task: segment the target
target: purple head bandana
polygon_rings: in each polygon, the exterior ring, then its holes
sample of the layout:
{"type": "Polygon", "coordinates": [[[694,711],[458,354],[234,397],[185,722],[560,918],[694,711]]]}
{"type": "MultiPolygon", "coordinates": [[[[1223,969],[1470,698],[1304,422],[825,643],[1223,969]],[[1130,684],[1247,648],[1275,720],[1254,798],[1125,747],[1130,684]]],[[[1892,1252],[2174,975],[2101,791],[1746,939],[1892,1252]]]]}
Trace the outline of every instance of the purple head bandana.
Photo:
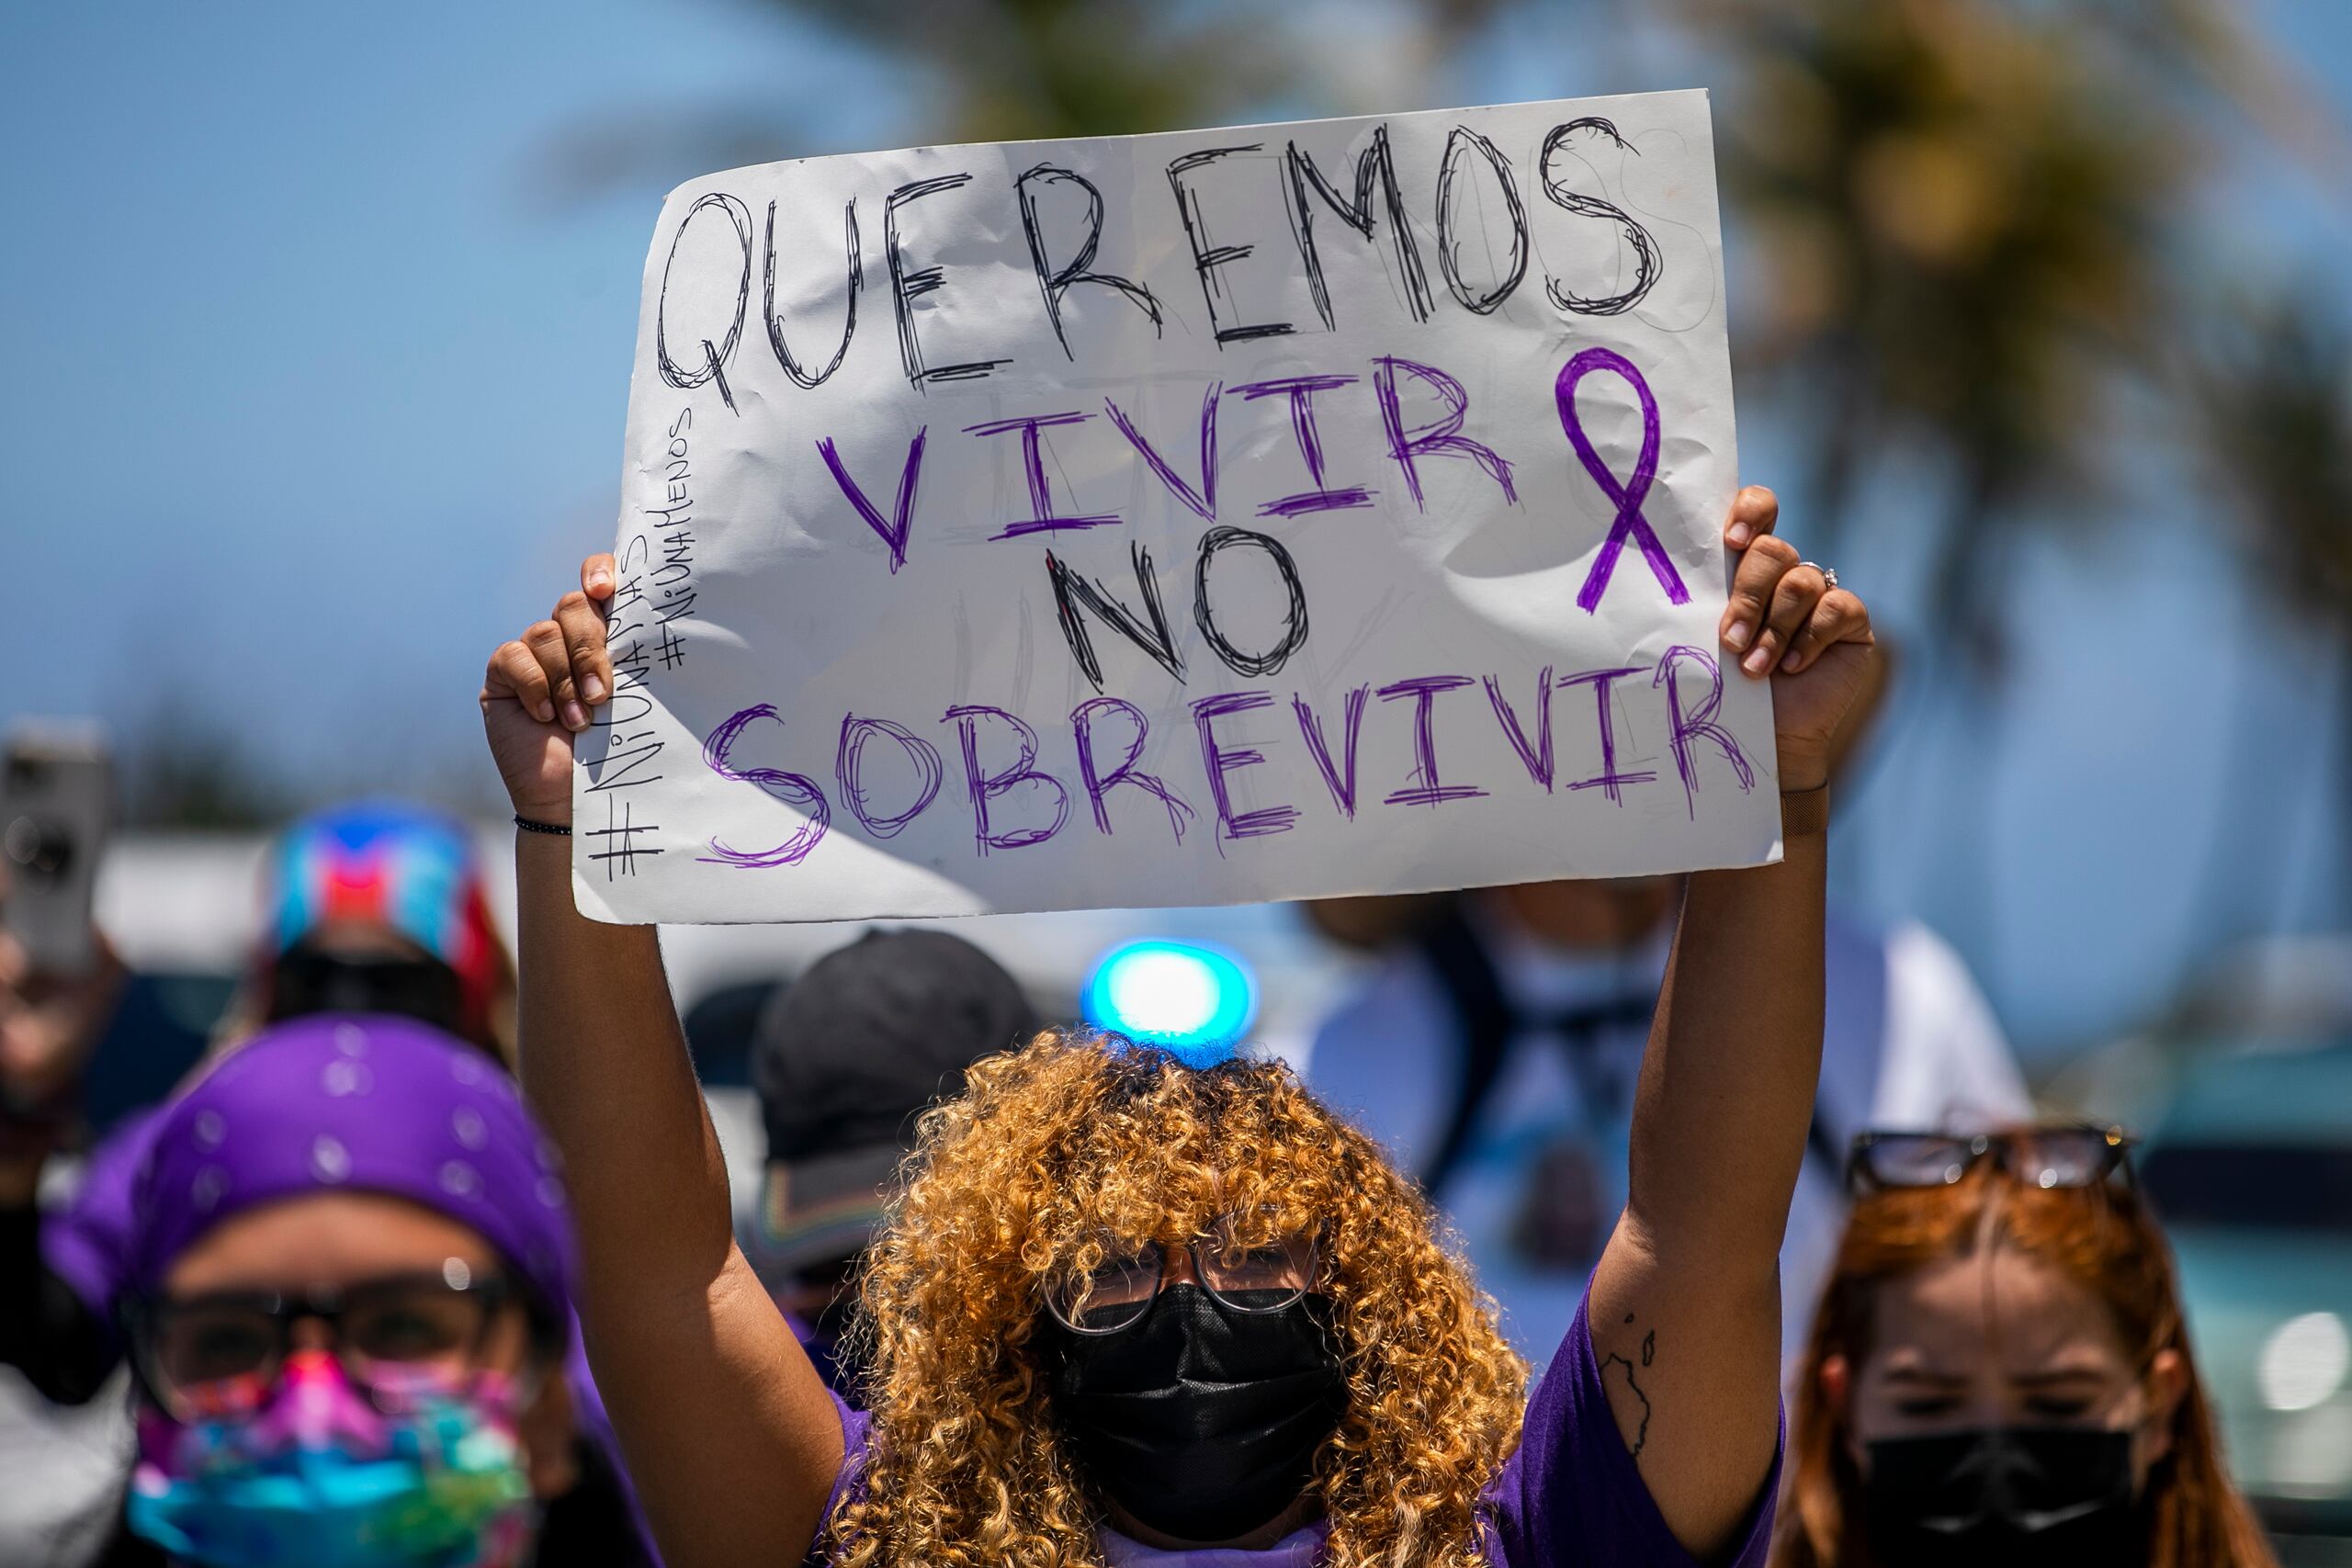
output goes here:
{"type": "Polygon", "coordinates": [[[259,1204],[317,1191],[343,1190],[401,1197],[457,1220],[487,1239],[557,1322],[569,1321],[572,1261],[567,1202],[554,1148],[533,1122],[510,1078],[481,1053],[416,1021],[380,1016],[317,1015],[275,1025],[224,1057],[161,1114],[136,1186],[130,1285],[154,1292],[177,1256],[213,1225],[259,1204]]]}

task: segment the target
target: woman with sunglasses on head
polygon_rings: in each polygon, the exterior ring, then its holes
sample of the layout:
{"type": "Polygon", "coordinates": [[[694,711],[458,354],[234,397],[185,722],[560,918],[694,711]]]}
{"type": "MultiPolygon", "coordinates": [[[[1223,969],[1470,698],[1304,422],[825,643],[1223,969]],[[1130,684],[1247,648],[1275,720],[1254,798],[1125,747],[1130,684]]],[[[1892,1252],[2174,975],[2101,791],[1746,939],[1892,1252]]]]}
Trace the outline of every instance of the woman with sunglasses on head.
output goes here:
{"type": "Polygon", "coordinates": [[[1748,679],[1772,678],[1787,854],[1780,864],[1693,876],[1636,1099],[1630,1200],[1580,1314],[1535,1391],[1411,1184],[1278,1063],[1186,1055],[1059,1030],[971,1066],[964,1092],[932,1111],[864,1284],[870,1415],[849,1412],[827,1391],[731,1239],[723,1168],[649,929],[594,924],[574,910],[571,863],[571,742],[613,689],[599,604],[614,592],[614,558],[592,556],[551,617],[493,652],[481,699],[486,730],[517,813],[525,1080],[576,1173],[592,1358],[667,1561],[680,1568],[796,1562],[812,1549],[841,1564],[1215,1564],[1221,1568],[1494,1563],[1761,1562],[1779,1448],[1777,1248],[1804,1150],[1821,1039],[1826,761],[1870,658],[1867,612],[1775,536],[1770,491],[1740,494],[1724,533],[1739,561],[1721,633],[1748,679]]]}
{"type": "Polygon", "coordinates": [[[2007,1568],[2271,1568],[2274,1560],[2253,1517],[2230,1483],[2188,1348],[2168,1249],[2132,1179],[2124,1135],[2089,1128],[2030,1128],[1970,1138],[1922,1134],[1865,1134],[1856,1140],[1849,1181],[1856,1198],[1801,1374],[1792,1470],[1772,1559],[1774,1568],[1932,1568],[1994,1562],[2007,1568]]]}
{"type": "Polygon", "coordinates": [[[471,1049],[424,1026],[390,1017],[323,1015],[267,1029],[191,1086],[164,1111],[135,1187],[129,1287],[119,1310],[138,1388],[138,1458],[125,1506],[130,1532],[103,1561],[124,1564],[164,1559],[211,1568],[468,1568],[641,1561],[628,1501],[610,1461],[578,1431],[566,1368],[572,1244],[556,1159],[508,1078],[471,1049]]]}

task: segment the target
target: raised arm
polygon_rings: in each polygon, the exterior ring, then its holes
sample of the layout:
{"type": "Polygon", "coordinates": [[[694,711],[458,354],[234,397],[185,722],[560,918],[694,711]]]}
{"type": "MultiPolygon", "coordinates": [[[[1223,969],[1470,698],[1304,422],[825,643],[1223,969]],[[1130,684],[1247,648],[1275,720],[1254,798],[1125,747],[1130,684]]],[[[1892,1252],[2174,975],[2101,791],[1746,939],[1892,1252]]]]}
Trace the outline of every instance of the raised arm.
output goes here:
{"type": "Polygon", "coordinates": [[[1692,875],[1636,1091],[1628,1205],[1595,1273],[1589,1312],[1592,1346],[1618,1426],[1669,1529],[1702,1560],[1725,1551],[1751,1514],[1770,1468],[1779,1435],[1780,1301],[1777,1259],[1814,1104],[1824,1018],[1823,939],[1827,757],[1872,658],[1867,609],[1849,592],[1826,592],[1822,574],[1771,532],[1778,507],[1770,491],[1751,487],[1736,499],[1725,540],[1741,557],[1722,628],[1726,679],[1772,679],[1785,857],[1778,865],[1692,875]]]}
{"type": "MultiPolygon", "coordinates": [[[[591,922],[574,908],[569,838],[517,831],[522,1068],[526,1093],[561,1149],[581,1235],[583,1277],[580,1306],[592,1367],[669,1568],[794,1563],[807,1553],[842,1454],[841,1425],[830,1394],[732,1239],[727,1176],[664,977],[655,930],[591,922]]],[[[582,563],[581,592],[565,594],[551,615],[492,653],[481,698],[487,738],[519,817],[558,826],[571,823],[572,741],[613,689],[600,604],[613,593],[614,558],[600,554],[582,563]]]]}

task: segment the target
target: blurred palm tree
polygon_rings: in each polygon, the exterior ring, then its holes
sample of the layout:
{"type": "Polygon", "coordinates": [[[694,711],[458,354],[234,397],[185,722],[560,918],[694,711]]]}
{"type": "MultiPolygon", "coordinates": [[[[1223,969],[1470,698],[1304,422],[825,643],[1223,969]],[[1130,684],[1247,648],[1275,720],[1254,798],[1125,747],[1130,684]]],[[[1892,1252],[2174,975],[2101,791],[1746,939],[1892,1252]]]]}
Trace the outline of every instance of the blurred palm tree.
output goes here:
{"type": "Polygon", "coordinates": [[[1751,367],[1781,380],[1810,417],[1809,524],[1834,547],[1871,458],[1890,450],[1939,466],[1951,479],[1940,519],[1891,524],[1923,528],[1936,633],[1957,637],[1981,673],[1997,672],[2003,636],[1989,593],[2029,534],[2083,532],[2117,512],[2092,502],[2120,427],[2172,394],[2162,367],[2178,327],[2199,313],[2195,199],[2233,118],[2320,169],[2334,166],[2344,139],[2303,87],[2220,0],[1679,0],[1675,15],[1711,44],[1733,73],[1732,109],[1723,121],[1724,188],[1764,273],[1759,316],[1739,345],[1751,367]]]}
{"type": "MultiPolygon", "coordinates": [[[[1388,59],[1386,82],[1432,77],[1466,46],[1558,49],[1564,10],[1626,37],[1660,30],[1695,47],[1729,86],[1718,130],[1724,195],[1761,276],[1738,343],[1746,368],[1779,384],[1781,406],[1804,411],[1808,548],[1832,559],[1864,483],[1890,459],[1941,480],[1921,513],[1873,522],[1903,535],[1895,558],[1927,562],[1930,638],[1963,650],[1962,730],[1982,731],[2006,644],[1997,595],[2030,540],[2084,534],[2122,510],[2101,497],[2106,462],[2154,418],[2169,437],[2213,412],[2168,371],[2173,336],[2206,305],[2196,276],[2195,203],[2231,115],[2317,163],[2341,141],[2223,0],[1671,0],[1657,8],[1579,0],[1400,0],[1353,8],[1337,0],[758,0],[915,74],[923,136],[978,141],[1136,132],[1283,112],[1373,109],[1342,76],[1370,54],[1388,59]]],[[[2331,520],[2271,495],[2241,498],[2251,537],[2288,554],[2331,520]]],[[[1979,899],[1991,855],[1954,834],[1954,871],[1979,899]]],[[[2262,359],[2280,344],[2256,333],[2243,340],[2242,375],[2303,375],[2262,359]]],[[[766,131],[755,127],[681,172],[748,160],[766,131]]],[[[2215,444],[2265,439],[2252,426],[2199,433],[2215,444]]],[[[2342,615],[2352,596],[2339,575],[2330,590],[2342,615]]],[[[716,149],[724,126],[694,133],[716,149]]],[[[1988,910],[1965,919],[1985,935],[1988,910]]]]}
{"type": "Polygon", "coordinates": [[[122,727],[129,742],[120,757],[118,787],[122,821],[133,828],[208,830],[253,829],[284,820],[304,794],[281,758],[266,748],[254,745],[232,725],[209,725],[159,705],[141,722],[122,727]]]}
{"type": "MultiPolygon", "coordinates": [[[[915,114],[908,133],[933,141],[1021,140],[1141,133],[1261,118],[1269,111],[1300,114],[1397,107],[1396,95],[1426,92],[1463,40],[1506,6],[1510,0],[1396,0],[1371,6],[1352,0],[749,0],[752,7],[814,25],[831,39],[911,76],[915,114]]],[[[534,157],[528,185],[536,199],[558,209],[626,183],[663,186],[702,171],[826,150],[829,128],[806,122],[788,103],[661,107],[559,127],[534,157]]]]}
{"type": "MultiPolygon", "coordinates": [[[[1555,39],[1566,10],[1627,35],[1664,19],[1728,74],[1731,107],[1720,124],[1724,187],[1763,277],[1739,346],[1747,367],[1782,384],[1784,405],[1806,411],[1808,531],[1819,554],[1835,550],[1873,460],[1894,453],[1949,478],[1928,516],[1897,521],[1928,561],[1933,635],[1972,651],[1978,673],[1996,672],[2003,636],[1991,593],[2021,541],[2038,531],[2080,531],[2113,510],[2088,504],[2133,384],[2149,384],[2187,292],[2178,239],[2213,140],[2212,108],[2224,105],[2307,154],[2329,138],[2316,111],[2221,0],[1672,0],[1658,12],[1627,12],[1601,0],[756,0],[914,74],[924,137],[954,141],[1133,133],[1240,118],[1273,107],[1302,112],[1363,108],[1346,78],[1366,51],[1391,57],[1383,78],[1435,76],[1468,43],[1555,39]]],[[[688,123],[582,130],[558,147],[554,183],[576,193],[627,176],[657,153],[665,177],[797,151],[776,120],[705,114],[688,123]]]]}
{"type": "Polygon", "coordinates": [[[883,54],[916,65],[934,95],[923,113],[923,133],[947,141],[984,141],[1136,133],[1182,127],[1202,116],[1225,116],[1296,85],[1300,65],[1261,6],[1167,6],[1146,0],[906,0],[886,6],[861,0],[767,0],[883,54]]]}
{"type": "MultiPolygon", "coordinates": [[[[1940,514],[1916,525],[1929,558],[1938,633],[1976,652],[1979,670],[1996,668],[2001,631],[1991,593],[2016,543],[2036,528],[2079,527],[2099,509],[2062,503],[2093,490],[2112,441],[2118,386],[2153,365],[2178,285],[2165,234],[2180,218],[2200,166],[2196,117],[2178,112],[2185,90],[2251,96],[2263,60],[2216,0],[1678,0],[1668,14],[1732,72],[1734,108],[1724,118],[1726,197],[1747,223],[1766,276],[1763,316],[1745,344],[1752,367],[1782,378],[1806,409],[1820,550],[1835,547],[1870,456],[1899,449],[1950,473],[1940,514]]],[[[1352,108],[1331,49],[1334,19],[1382,17],[1426,73],[1498,21],[1545,37],[1558,0],[1408,0],[1373,8],[1248,0],[1176,6],[1136,0],[763,0],[916,72],[928,91],[924,133],[956,141],[1130,133],[1240,117],[1274,103],[1311,109],[1352,108]]]]}
{"type": "MultiPolygon", "coordinates": [[[[1937,479],[1920,513],[1876,512],[1872,531],[1900,536],[1885,560],[1925,567],[1927,635],[1957,655],[1939,688],[1955,721],[1943,728],[1963,758],[1981,759],[2002,711],[1991,699],[2008,660],[2000,597],[2030,542],[2078,538],[2130,512],[2104,466],[2119,454],[2147,454],[2149,423],[2174,434],[2184,412],[2166,368],[2176,334],[2200,311],[2197,198],[2233,118],[2309,155],[2319,143],[2303,96],[2218,0],[1676,0],[1673,13],[1730,72],[1729,110],[1718,124],[1724,194],[1763,276],[1737,347],[1800,422],[1812,469],[1804,493],[1808,548],[1830,559],[1873,472],[1937,479]]],[[[1962,788],[1938,831],[1946,928],[1983,963],[1996,933],[1994,795],[1976,780],[1962,788]]],[[[2245,895],[2256,879],[2243,863],[2226,872],[2232,895],[2245,895]]]]}
{"type": "Polygon", "coordinates": [[[1285,97],[1304,112],[1329,111],[1343,97],[1348,56],[1370,46],[1404,59],[1389,62],[1425,75],[1500,7],[1499,0],[1408,0],[1386,6],[1335,0],[904,0],[887,7],[863,0],[764,0],[919,68],[941,95],[924,118],[944,139],[964,140],[1058,138],[1168,130],[1248,117],[1285,97]]]}
{"type": "MultiPolygon", "coordinates": [[[[911,73],[917,113],[909,132],[932,141],[955,142],[1134,133],[1213,121],[1296,87],[1304,77],[1295,36],[1277,24],[1278,6],[1242,0],[1177,6],[1139,0],[901,0],[887,6],[865,0],[751,0],[756,9],[797,17],[880,62],[911,73]]],[[[643,183],[660,188],[698,173],[827,150],[828,128],[807,122],[788,101],[666,107],[560,127],[535,157],[530,186],[542,201],[557,209],[618,186],[643,183]]]]}
{"type": "Polygon", "coordinates": [[[2309,286],[2264,297],[2234,297],[2213,314],[2185,370],[2187,432],[2199,443],[2213,485],[2236,503],[2236,524],[2250,570],[2263,596],[2304,617],[2352,658],[2352,330],[2327,283],[2314,278],[2309,286]]]}
{"type": "MultiPolygon", "coordinates": [[[[2177,367],[2184,441],[2200,457],[2208,484],[2224,504],[2257,602],[2279,607],[2318,636],[2333,658],[2335,781],[2345,804],[2335,821],[2352,823],[2352,328],[2327,285],[2316,280],[2266,295],[2232,294],[2206,315],[2177,367]]],[[[2271,891],[2291,869],[2281,818],[2268,789],[2273,761],[2242,727],[2229,747],[2229,779],[2211,830],[2201,908],[2219,912],[2229,937],[2267,930],[2272,910],[2240,915],[2231,896],[2271,891]]],[[[2248,684],[2278,680],[2276,660],[2243,654],[2248,684]]],[[[2345,835],[2346,883],[2352,886],[2352,835],[2345,835]]],[[[2251,694],[2237,708],[2245,716],[2257,711],[2251,694]]]]}
{"type": "Polygon", "coordinates": [[[1950,476],[1940,516],[1889,523],[1921,532],[1938,635],[1957,637],[1983,671],[1996,668],[2001,634],[1991,591],[2028,530],[2082,527],[2098,509],[2065,504],[2095,484],[2113,437],[2119,386],[2153,362],[2177,288],[2162,235],[2179,214],[2198,165],[2187,122],[2145,92],[2146,77],[2082,6],[2025,6],[1985,0],[1690,0],[1686,8],[1737,66],[1733,107],[1723,122],[1724,183],[1765,277],[1744,356],[1783,388],[1809,427],[1808,525],[1825,554],[1838,544],[1870,459],[1893,451],[1950,476]]]}

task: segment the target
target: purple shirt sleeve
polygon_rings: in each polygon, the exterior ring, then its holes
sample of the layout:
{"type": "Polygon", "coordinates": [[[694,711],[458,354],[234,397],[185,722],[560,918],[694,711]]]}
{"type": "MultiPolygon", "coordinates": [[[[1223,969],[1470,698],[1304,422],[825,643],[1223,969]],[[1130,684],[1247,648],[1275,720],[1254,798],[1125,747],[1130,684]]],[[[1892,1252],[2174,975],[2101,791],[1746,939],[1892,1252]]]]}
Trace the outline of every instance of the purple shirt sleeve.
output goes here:
{"type": "Polygon", "coordinates": [[[827,1561],[822,1550],[824,1533],[845,1492],[854,1484],[865,1465],[870,1434],[871,1418],[868,1413],[851,1406],[836,1393],[829,1390],[842,1428],[843,1458],[819,1523],[817,1539],[813,1540],[803,1568],[822,1568],[827,1561]]]}
{"type": "MultiPolygon", "coordinates": [[[[1618,1430],[1592,1348],[1588,1318],[1589,1296],[1537,1390],[1526,1417],[1521,1444],[1485,1495],[1490,1523],[1489,1556],[1503,1568],[1547,1568],[1551,1565],[1605,1563],[1631,1568],[1699,1568],[1668,1529],[1618,1430]]],[[[1782,1454],[1778,1448],[1736,1551],[1722,1560],[1733,1568],[1761,1568],[1768,1552],[1782,1454]]]]}
{"type": "Polygon", "coordinates": [[[845,1492],[854,1484],[864,1467],[870,1436],[871,1417],[867,1412],[852,1407],[836,1392],[831,1396],[842,1424],[843,1442],[843,1459],[827,1502],[823,1521],[829,1521],[845,1492]]]}
{"type": "Polygon", "coordinates": [[[585,1354],[583,1335],[575,1311],[569,1313],[569,1333],[563,1371],[574,1405],[574,1429],[580,1440],[594,1447],[608,1463],[635,1538],[639,1555],[630,1559],[616,1544],[615,1561],[660,1565],[662,1558],[585,1354]]]}

